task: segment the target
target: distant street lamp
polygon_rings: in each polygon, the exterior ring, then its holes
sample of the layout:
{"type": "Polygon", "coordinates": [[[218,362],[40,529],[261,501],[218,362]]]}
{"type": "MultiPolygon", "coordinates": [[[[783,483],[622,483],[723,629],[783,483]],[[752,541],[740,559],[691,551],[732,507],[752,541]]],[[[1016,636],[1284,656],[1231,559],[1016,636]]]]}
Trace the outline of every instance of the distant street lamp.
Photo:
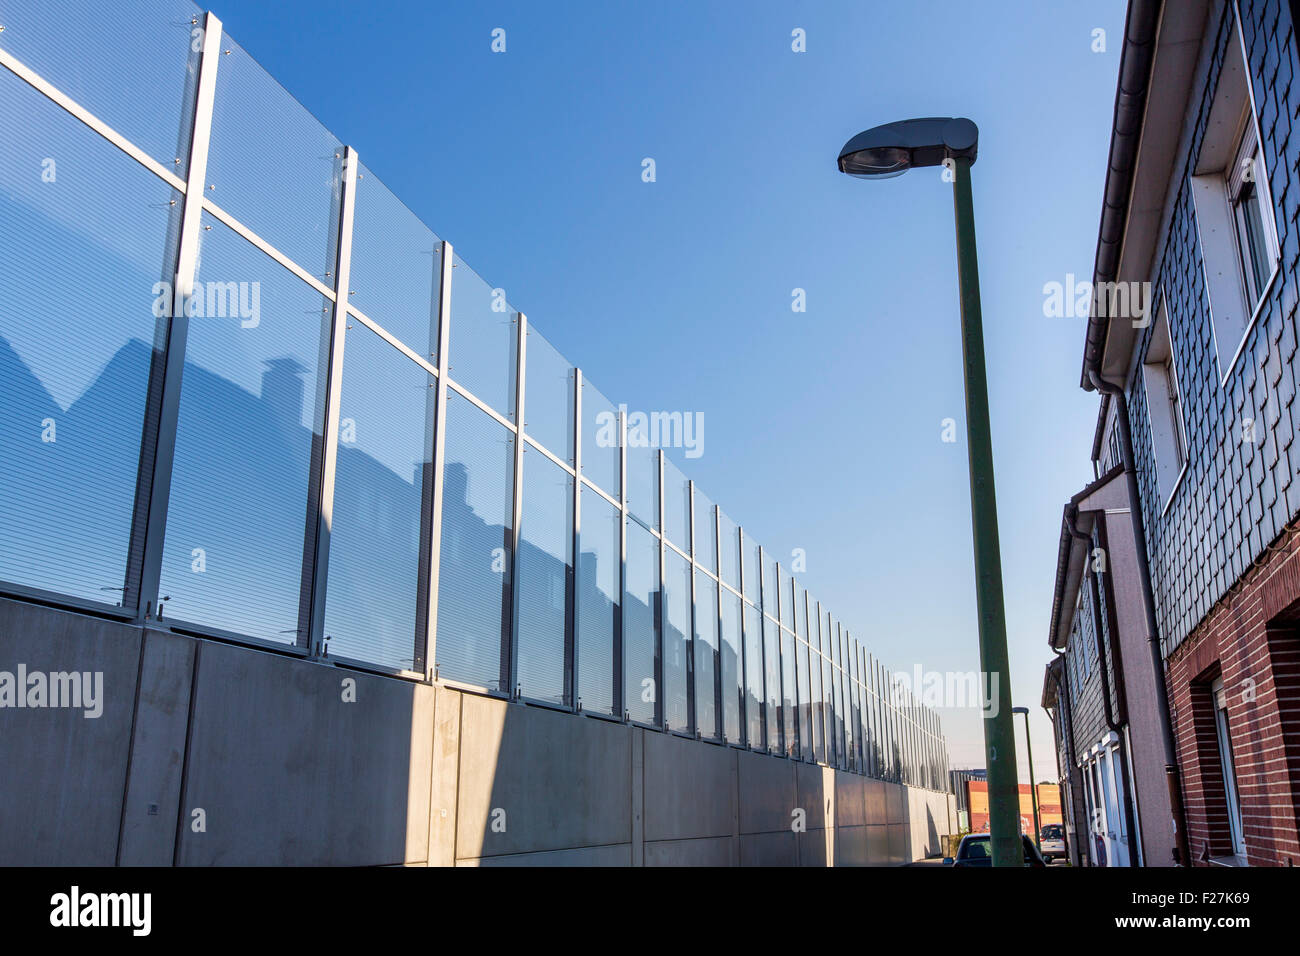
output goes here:
{"type": "Polygon", "coordinates": [[[1034,841],[1041,853],[1041,825],[1036,780],[1035,782],[1032,759],[1032,745],[1029,726],[1029,709],[1025,707],[1013,707],[1013,713],[1024,715],[1026,731],[1026,744],[1028,756],[1034,827],[1034,841]]]}
{"type": "Polygon", "coordinates": [[[986,703],[984,722],[990,813],[990,839],[994,866],[1023,866],[1023,850],[1020,840],[1018,782],[1010,698],[1009,670],[984,353],[975,234],[969,170],[977,155],[978,131],[976,124],[965,118],[924,118],[891,123],[859,133],[844,145],[837,160],[840,171],[857,178],[874,179],[894,177],[914,167],[944,166],[953,183],[962,326],[967,427],[981,668],[991,686],[991,700],[986,703]]]}

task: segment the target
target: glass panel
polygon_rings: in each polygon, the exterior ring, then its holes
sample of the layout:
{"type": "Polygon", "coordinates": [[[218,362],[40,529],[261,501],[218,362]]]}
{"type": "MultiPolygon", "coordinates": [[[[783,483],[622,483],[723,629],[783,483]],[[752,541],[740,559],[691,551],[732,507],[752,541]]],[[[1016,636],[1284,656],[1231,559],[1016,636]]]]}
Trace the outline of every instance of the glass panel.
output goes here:
{"type": "Polygon", "coordinates": [[[670,730],[687,731],[691,730],[688,689],[688,661],[692,650],[690,642],[692,633],[691,610],[691,564],[669,548],[665,554],[664,579],[664,681],[665,727],[670,730]]]}
{"type": "Polygon", "coordinates": [[[582,385],[582,472],[584,477],[616,499],[620,499],[620,430],[618,410],[584,377],[582,385]]]}
{"type": "Polygon", "coordinates": [[[508,677],[503,671],[509,632],[508,620],[512,534],[514,437],[508,429],[452,390],[447,391],[445,463],[436,660],[440,677],[506,692],[508,677]]]}
{"type": "Polygon", "coordinates": [[[348,302],[431,363],[437,365],[442,247],[439,238],[362,164],[358,171],[348,302]]]}
{"type": "Polygon", "coordinates": [[[457,255],[453,254],[453,270],[450,307],[451,317],[450,334],[449,377],[508,420],[514,421],[517,354],[517,312],[507,303],[502,289],[492,287],[480,277],[457,255]]]}
{"type": "Polygon", "coordinates": [[[846,752],[846,766],[850,769],[856,769],[856,758],[857,738],[854,719],[855,711],[854,685],[847,669],[843,674],[842,681],[842,686],[844,697],[844,717],[846,752]]]}
{"type": "Polygon", "coordinates": [[[812,759],[811,737],[812,733],[809,675],[809,649],[807,644],[799,640],[796,649],[798,713],[799,759],[807,761],[812,759]]]}
{"type": "MultiPolygon", "coordinates": [[[[836,737],[835,743],[837,762],[837,766],[843,767],[847,766],[845,703],[845,696],[843,682],[843,671],[838,656],[833,671],[833,706],[835,718],[834,724],[836,737]]],[[[838,635],[837,626],[832,631],[834,641],[838,652],[838,635]]]]}
{"type": "Polygon", "coordinates": [[[223,54],[218,68],[205,196],[328,286],[332,286],[335,265],[343,146],[232,39],[222,39],[223,54]]]}
{"type": "Polygon", "coordinates": [[[812,760],[817,761],[825,761],[825,753],[823,677],[823,657],[810,647],[809,657],[810,675],[810,699],[812,703],[812,760]]]}
{"type": "Polygon", "coordinates": [[[718,556],[716,519],[714,503],[696,487],[694,494],[694,557],[698,565],[717,574],[717,560],[718,556]]]}
{"type": "Polygon", "coordinates": [[[779,627],[772,619],[764,616],[763,621],[764,653],[764,667],[766,687],[766,706],[767,748],[770,753],[781,753],[783,748],[781,736],[781,665],[779,627]]]}
{"type": "Polygon", "coordinates": [[[764,563],[764,575],[762,585],[762,604],[765,613],[775,617],[779,615],[778,598],[778,566],[774,556],[764,551],[763,559],[764,563]]]}
{"type": "Polygon", "coordinates": [[[745,702],[743,655],[741,639],[741,598],[725,590],[720,594],[721,610],[720,618],[721,626],[720,661],[724,733],[728,743],[739,744],[743,742],[742,724],[745,702]]]}
{"type": "Polygon", "coordinates": [[[516,596],[518,602],[517,633],[519,693],[524,697],[568,706],[571,701],[569,678],[570,642],[570,592],[572,572],[573,478],[542,453],[524,446],[522,510],[516,596]]]}
{"type": "Polygon", "coordinates": [[[633,433],[629,430],[628,445],[626,452],[627,474],[627,495],[629,512],[647,526],[657,530],[659,526],[659,476],[658,449],[634,445],[633,433]]]}
{"type": "Polygon", "coordinates": [[[790,575],[782,566],[776,566],[780,607],[780,620],[783,627],[794,629],[794,612],[793,595],[790,575]]]}
{"type": "Polygon", "coordinates": [[[689,554],[690,546],[689,534],[691,514],[689,488],[689,479],[665,456],[664,463],[664,526],[668,540],[689,554]]]}
{"type": "Polygon", "coordinates": [[[741,544],[739,527],[721,511],[719,515],[720,531],[720,552],[719,559],[720,575],[723,582],[738,590],[740,586],[741,544]]]}
{"type": "Polygon", "coordinates": [[[572,465],[574,460],[574,367],[530,324],[527,329],[525,396],[525,432],[554,455],[572,465]]]}
{"type": "Polygon", "coordinates": [[[695,704],[696,727],[701,737],[709,740],[719,736],[716,705],[719,645],[718,636],[718,587],[717,582],[697,570],[695,576],[694,632],[695,704]]]}
{"type": "Polygon", "coordinates": [[[434,377],[359,322],[353,322],[346,334],[340,405],[339,444],[329,558],[324,627],[330,654],[399,669],[424,671],[424,621],[417,623],[419,596],[427,569],[432,479],[431,455],[436,394],[434,377]]]}
{"type": "Polygon", "coordinates": [[[616,716],[617,657],[615,653],[620,605],[620,583],[621,513],[598,494],[587,488],[580,488],[581,519],[581,557],[578,570],[577,621],[578,692],[580,709],[588,712],[616,716]]]}
{"type": "Polygon", "coordinates": [[[747,533],[742,532],[744,563],[743,567],[744,597],[751,602],[758,603],[761,598],[760,594],[761,574],[760,545],[747,533]]]}
{"type": "Polygon", "coordinates": [[[780,633],[781,641],[781,667],[783,752],[787,757],[798,758],[796,730],[796,670],[795,639],[792,632],[782,629],[780,633]]]}
{"type": "MultiPolygon", "coordinates": [[[[8,71],[0,70],[0,319],[0,579],[108,605],[122,604],[155,330],[154,285],[173,271],[180,197],[165,184],[8,71]],[[42,181],[43,160],[53,155],[61,163],[55,183],[42,181]]],[[[48,12],[31,22],[52,22],[48,12]]]]}
{"type": "Polygon", "coordinates": [[[832,705],[833,695],[833,681],[832,676],[833,668],[829,660],[822,656],[822,717],[821,722],[825,737],[825,745],[822,751],[822,760],[831,766],[835,765],[837,755],[836,738],[834,731],[834,714],[832,705]]]}
{"type": "Polygon", "coordinates": [[[746,742],[751,749],[763,749],[765,745],[764,732],[765,727],[762,707],[764,702],[763,684],[764,680],[763,645],[759,613],[753,605],[745,604],[743,612],[744,634],[744,659],[746,694],[745,716],[746,722],[746,742]]]}
{"type": "Polygon", "coordinates": [[[160,590],[169,617],[288,645],[306,639],[306,621],[300,610],[305,531],[315,541],[314,464],[323,429],[323,359],[332,309],[327,299],[205,212],[195,290],[186,311],[192,311],[183,376],[160,590]]]}
{"type": "Polygon", "coordinates": [[[630,518],[627,523],[626,585],[624,601],[624,640],[625,708],[631,720],[647,724],[655,724],[659,691],[657,687],[657,670],[659,619],[659,540],[630,518]]]}
{"type": "MultiPolygon", "coordinates": [[[[198,52],[203,20],[199,8],[187,0],[137,0],[131,4],[109,6],[90,0],[61,0],[56,7],[47,0],[5,0],[0,7],[0,47],[179,176],[186,177],[198,52]]],[[[45,144],[44,156],[66,157],[45,144]]]]}

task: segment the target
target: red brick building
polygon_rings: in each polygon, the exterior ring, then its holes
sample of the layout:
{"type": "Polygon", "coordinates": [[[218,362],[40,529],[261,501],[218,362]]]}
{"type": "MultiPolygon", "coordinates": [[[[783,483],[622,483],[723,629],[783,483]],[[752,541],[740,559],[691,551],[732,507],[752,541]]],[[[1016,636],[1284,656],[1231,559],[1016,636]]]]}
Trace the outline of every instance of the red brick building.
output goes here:
{"type": "MultiPolygon", "coordinates": [[[[1092,459],[1095,479],[1118,468],[1128,489],[1123,514],[1132,529],[1142,613],[1129,628],[1157,680],[1147,716],[1132,715],[1129,731],[1161,742],[1156,756],[1166,787],[1174,855],[1190,865],[1294,865],[1300,862],[1300,590],[1300,423],[1297,311],[1300,296],[1300,65],[1292,6],[1280,0],[1131,0],[1126,27],[1080,384],[1103,395],[1092,459]]],[[[1054,661],[1054,687],[1067,685],[1054,661]]]]}

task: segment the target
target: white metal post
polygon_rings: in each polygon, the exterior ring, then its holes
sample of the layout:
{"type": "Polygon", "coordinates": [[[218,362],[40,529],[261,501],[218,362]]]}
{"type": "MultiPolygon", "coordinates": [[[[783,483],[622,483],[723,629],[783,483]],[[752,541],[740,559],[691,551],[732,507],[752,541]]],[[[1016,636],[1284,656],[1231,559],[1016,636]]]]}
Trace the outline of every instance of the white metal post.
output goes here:
{"type": "Polygon", "coordinates": [[[444,485],[445,481],[445,442],[450,329],[451,317],[450,308],[454,253],[451,242],[443,241],[441,245],[439,295],[439,324],[437,353],[438,373],[436,382],[435,417],[432,456],[433,482],[431,509],[431,540],[426,588],[428,606],[426,648],[426,673],[429,680],[438,680],[437,654],[437,628],[444,485]]]}
{"type": "Polygon", "coordinates": [[[304,575],[304,585],[311,588],[310,603],[309,644],[312,656],[326,656],[328,636],[324,632],[324,623],[337,465],[341,398],[350,276],[351,248],[355,206],[358,161],[356,153],[351,147],[344,147],[343,156],[337,263],[335,271],[335,294],[333,318],[328,349],[329,360],[326,376],[324,430],[314,555],[310,557],[311,567],[304,575]]]}
{"type": "Polygon", "coordinates": [[[185,306],[192,292],[196,271],[218,64],[221,56],[222,24],[210,11],[204,18],[186,184],[173,289],[173,302],[168,324],[153,460],[150,465],[141,464],[141,480],[148,474],[148,482],[138,481],[135,526],[143,528],[143,541],[132,549],[140,554],[140,575],[138,587],[127,581],[123,604],[136,607],[136,619],[143,622],[162,613],[158,605],[166,524],[174,462],[176,435],[189,322],[185,306]]]}

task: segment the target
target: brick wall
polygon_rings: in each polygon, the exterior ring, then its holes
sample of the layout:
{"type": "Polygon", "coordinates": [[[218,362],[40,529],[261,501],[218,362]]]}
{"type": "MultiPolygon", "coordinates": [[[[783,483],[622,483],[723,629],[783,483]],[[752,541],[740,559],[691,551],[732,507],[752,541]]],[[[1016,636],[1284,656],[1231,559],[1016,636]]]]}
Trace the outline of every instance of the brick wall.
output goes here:
{"type": "Polygon", "coordinates": [[[1232,853],[1226,799],[1210,687],[1215,678],[1223,678],[1247,859],[1251,865],[1300,865],[1300,835],[1297,831],[1297,800],[1300,796],[1300,531],[1293,525],[1269,545],[1264,557],[1168,659],[1168,678],[1183,782],[1189,840],[1194,860],[1232,853]]]}

